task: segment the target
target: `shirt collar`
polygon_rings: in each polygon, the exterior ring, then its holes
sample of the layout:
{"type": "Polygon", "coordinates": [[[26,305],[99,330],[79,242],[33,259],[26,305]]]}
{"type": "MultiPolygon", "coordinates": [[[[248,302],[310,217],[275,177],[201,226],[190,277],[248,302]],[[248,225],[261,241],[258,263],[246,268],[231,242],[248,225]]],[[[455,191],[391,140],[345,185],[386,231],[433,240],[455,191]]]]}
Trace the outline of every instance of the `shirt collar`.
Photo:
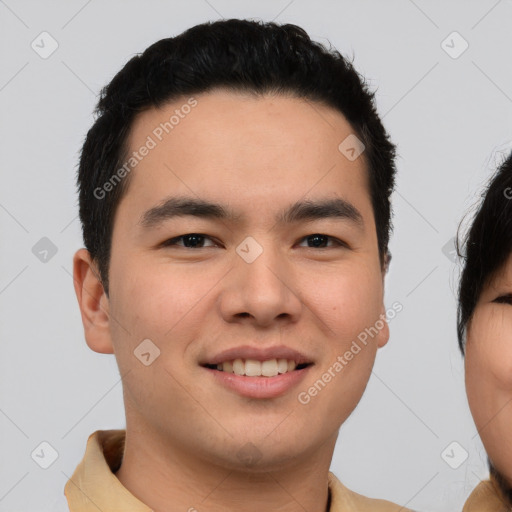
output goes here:
{"type": "Polygon", "coordinates": [[[114,473],[120,466],[124,450],[125,430],[98,430],[89,436],[84,457],[77,467],[65,486],[64,492],[68,501],[70,512],[95,512],[99,510],[113,512],[152,512],[150,508],[145,505],[134,496],[123,486],[114,473]]]}
{"type": "MultiPolygon", "coordinates": [[[[84,457],[65,486],[64,491],[67,499],[70,512],[95,512],[99,510],[113,512],[153,512],[150,508],[139,500],[125,488],[114,474],[121,465],[124,449],[124,445],[126,430],[98,430],[89,436],[84,457]]],[[[387,501],[366,498],[347,489],[336,477],[333,473],[329,472],[328,477],[328,483],[331,504],[329,512],[344,512],[407,511],[387,501]]]]}

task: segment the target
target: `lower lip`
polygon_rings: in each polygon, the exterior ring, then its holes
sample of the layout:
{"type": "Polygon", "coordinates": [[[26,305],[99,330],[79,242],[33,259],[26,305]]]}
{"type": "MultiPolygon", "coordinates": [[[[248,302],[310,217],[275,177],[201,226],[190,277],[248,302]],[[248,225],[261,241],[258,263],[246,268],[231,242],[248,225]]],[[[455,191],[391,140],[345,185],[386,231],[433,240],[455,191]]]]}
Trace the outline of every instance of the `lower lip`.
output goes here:
{"type": "Polygon", "coordinates": [[[243,396],[253,398],[274,398],[284,394],[303,380],[312,365],[305,368],[282,374],[272,377],[252,377],[242,376],[217,370],[206,368],[219,383],[243,396]]]}

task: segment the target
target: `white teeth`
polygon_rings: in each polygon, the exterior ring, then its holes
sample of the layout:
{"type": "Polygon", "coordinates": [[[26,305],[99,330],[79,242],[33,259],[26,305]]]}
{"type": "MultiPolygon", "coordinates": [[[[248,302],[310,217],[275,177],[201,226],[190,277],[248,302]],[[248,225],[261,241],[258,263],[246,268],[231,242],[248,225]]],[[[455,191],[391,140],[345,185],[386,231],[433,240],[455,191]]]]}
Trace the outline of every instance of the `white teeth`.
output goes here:
{"type": "Polygon", "coordinates": [[[233,362],[233,372],[237,375],[241,375],[239,376],[245,375],[245,363],[240,359],[235,359],[233,362]]]}
{"type": "Polygon", "coordinates": [[[227,373],[234,373],[233,368],[233,363],[231,362],[225,362],[220,366],[222,366],[221,370],[227,373]]]}
{"type": "Polygon", "coordinates": [[[262,365],[260,361],[259,361],[248,359],[245,363],[245,375],[248,376],[261,376],[262,374],[262,365]]]}
{"type": "Polygon", "coordinates": [[[217,370],[241,376],[257,377],[259,376],[270,377],[274,377],[278,375],[293,371],[296,369],[297,365],[295,361],[284,359],[272,359],[261,362],[256,360],[250,359],[245,360],[241,359],[237,359],[217,364],[217,370]]]}
{"type": "Polygon", "coordinates": [[[274,360],[269,360],[262,363],[261,366],[261,375],[265,376],[266,377],[273,377],[277,375],[278,375],[278,364],[276,359],[272,359],[274,360]]]}
{"type": "Polygon", "coordinates": [[[286,373],[288,369],[288,361],[285,359],[280,359],[277,361],[278,365],[278,372],[279,374],[286,373]]]}

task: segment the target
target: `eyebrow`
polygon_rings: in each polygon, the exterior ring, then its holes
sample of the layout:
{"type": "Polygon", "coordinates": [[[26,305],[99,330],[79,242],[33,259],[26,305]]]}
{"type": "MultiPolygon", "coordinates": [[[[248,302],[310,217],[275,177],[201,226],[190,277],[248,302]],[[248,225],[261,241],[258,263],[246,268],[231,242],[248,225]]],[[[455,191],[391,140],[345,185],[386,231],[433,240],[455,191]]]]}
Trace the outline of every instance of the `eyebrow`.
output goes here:
{"type": "MultiPolygon", "coordinates": [[[[176,217],[191,216],[199,218],[219,220],[226,220],[234,223],[244,219],[243,214],[238,214],[229,208],[220,204],[192,197],[181,196],[167,198],[162,203],[148,210],[141,216],[139,224],[146,229],[156,228],[165,221],[176,217]]],[[[364,227],[363,216],[356,207],[346,200],[339,198],[328,198],[330,199],[298,201],[276,215],[275,222],[281,224],[290,224],[302,221],[311,221],[330,218],[350,221],[360,227],[364,227]]]]}

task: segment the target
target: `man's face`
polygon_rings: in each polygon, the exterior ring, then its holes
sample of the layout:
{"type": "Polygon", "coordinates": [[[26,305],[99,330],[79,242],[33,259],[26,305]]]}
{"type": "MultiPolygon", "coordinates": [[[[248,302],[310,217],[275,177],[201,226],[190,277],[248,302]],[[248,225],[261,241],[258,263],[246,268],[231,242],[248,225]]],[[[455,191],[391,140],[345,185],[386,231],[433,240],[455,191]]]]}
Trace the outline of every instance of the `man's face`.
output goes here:
{"type": "Polygon", "coordinates": [[[465,366],[465,376],[469,405],[481,438],[488,454],[497,470],[504,476],[510,485],[512,485],[512,434],[510,428],[512,421],[512,254],[507,262],[496,274],[482,292],[467,330],[465,366]]]}
{"type": "Polygon", "coordinates": [[[219,90],[196,96],[197,105],[167,132],[154,131],[187,103],[187,99],[144,112],[136,119],[129,140],[130,153],[146,144],[150,135],[156,144],[132,171],[131,183],[115,214],[109,279],[109,299],[103,298],[109,312],[108,343],[112,343],[123,380],[127,426],[184,453],[234,469],[251,461],[258,467],[276,467],[323,450],[331,457],[338,429],[359,402],[371,373],[377,348],[388,341],[388,329],[383,321],[383,279],[364,157],[349,159],[337,148],[354,130],[340,113],[317,103],[283,96],[258,98],[219,90]],[[173,215],[170,207],[161,208],[170,198],[182,198],[219,204],[234,218],[199,214],[173,215]],[[330,208],[286,211],[298,202],[322,202],[339,199],[336,216],[330,208]],[[370,327],[374,329],[364,344],[357,338],[370,327]],[[238,374],[247,372],[250,376],[230,373],[233,364],[238,374]]]}

